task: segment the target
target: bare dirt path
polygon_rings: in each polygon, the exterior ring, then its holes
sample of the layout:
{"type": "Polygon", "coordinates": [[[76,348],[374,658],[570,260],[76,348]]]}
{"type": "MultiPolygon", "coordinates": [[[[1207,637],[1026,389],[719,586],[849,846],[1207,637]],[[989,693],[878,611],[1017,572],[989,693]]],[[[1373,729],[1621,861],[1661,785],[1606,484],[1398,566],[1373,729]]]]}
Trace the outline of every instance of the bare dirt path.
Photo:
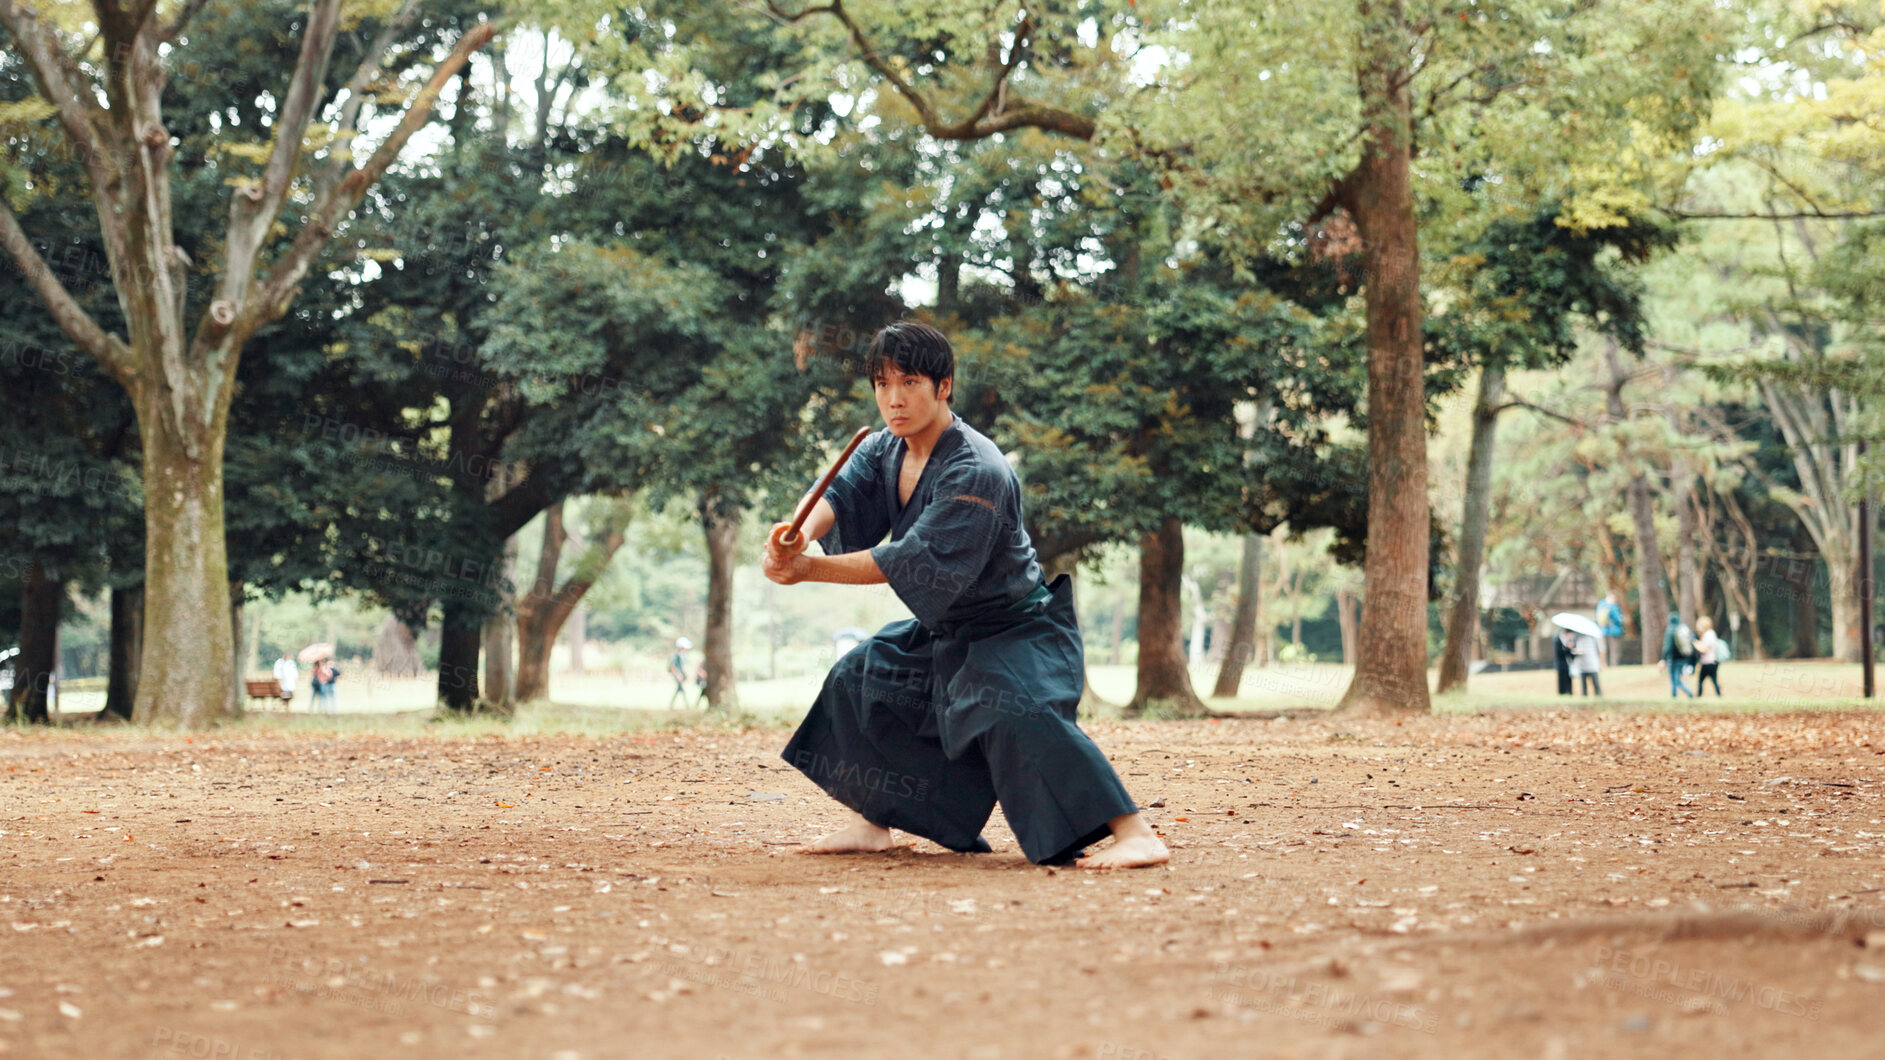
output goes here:
{"type": "Polygon", "coordinates": [[[1027,865],[997,816],[994,855],[956,856],[924,844],[889,856],[805,857],[792,844],[841,821],[837,808],[777,758],[780,730],[484,738],[286,733],[260,729],[190,737],[120,731],[0,736],[0,1054],[33,1057],[708,1057],[821,1056],[1059,1057],[1674,1056],[1876,1055],[1885,1017],[1885,740],[1877,715],[1816,713],[1733,717],[1509,714],[1340,725],[1325,721],[1103,722],[1089,726],[1176,851],[1170,868],[1101,876],[1027,865]]]}

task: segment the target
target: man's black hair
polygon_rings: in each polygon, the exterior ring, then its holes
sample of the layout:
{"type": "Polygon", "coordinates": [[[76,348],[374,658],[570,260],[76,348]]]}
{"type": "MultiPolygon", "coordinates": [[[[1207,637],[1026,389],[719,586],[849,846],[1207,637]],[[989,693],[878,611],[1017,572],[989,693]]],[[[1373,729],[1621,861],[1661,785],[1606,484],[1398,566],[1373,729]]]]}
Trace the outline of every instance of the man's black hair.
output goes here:
{"type": "Polygon", "coordinates": [[[954,357],[950,343],[944,334],[932,326],[916,321],[900,321],[885,326],[873,337],[866,355],[866,374],[873,383],[882,379],[892,369],[929,378],[938,390],[942,381],[954,378],[954,357]]]}

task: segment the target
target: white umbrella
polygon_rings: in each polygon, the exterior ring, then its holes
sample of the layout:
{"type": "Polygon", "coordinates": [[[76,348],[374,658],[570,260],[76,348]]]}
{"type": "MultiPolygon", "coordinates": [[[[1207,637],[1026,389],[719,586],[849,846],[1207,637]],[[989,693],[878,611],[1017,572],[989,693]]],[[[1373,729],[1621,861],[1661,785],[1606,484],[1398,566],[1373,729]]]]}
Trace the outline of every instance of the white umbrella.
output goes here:
{"type": "Polygon", "coordinates": [[[1561,612],[1551,617],[1551,622],[1558,627],[1580,634],[1600,638],[1604,635],[1602,631],[1594,621],[1581,615],[1569,612],[1561,612]]]}

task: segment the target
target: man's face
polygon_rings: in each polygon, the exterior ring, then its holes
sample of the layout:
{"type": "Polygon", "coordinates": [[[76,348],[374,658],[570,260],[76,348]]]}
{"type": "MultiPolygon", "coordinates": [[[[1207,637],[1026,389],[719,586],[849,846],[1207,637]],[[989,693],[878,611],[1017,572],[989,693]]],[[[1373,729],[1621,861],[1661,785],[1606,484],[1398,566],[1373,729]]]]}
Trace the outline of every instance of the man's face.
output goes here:
{"type": "Polygon", "coordinates": [[[950,414],[946,402],[952,391],[952,380],[943,380],[939,388],[926,376],[905,371],[890,364],[881,378],[872,381],[876,402],[885,423],[896,437],[908,437],[920,434],[941,418],[945,420],[950,414]]]}

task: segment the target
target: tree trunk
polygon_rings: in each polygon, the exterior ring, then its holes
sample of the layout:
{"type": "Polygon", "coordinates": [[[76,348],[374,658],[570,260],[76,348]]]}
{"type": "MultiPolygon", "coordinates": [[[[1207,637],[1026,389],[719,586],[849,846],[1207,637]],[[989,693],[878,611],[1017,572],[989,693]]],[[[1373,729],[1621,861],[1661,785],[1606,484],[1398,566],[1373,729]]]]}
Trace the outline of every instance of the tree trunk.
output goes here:
{"type": "Polygon", "coordinates": [[[1291,645],[1300,654],[1303,647],[1302,636],[1303,614],[1299,590],[1301,579],[1301,571],[1293,571],[1290,578],[1290,587],[1287,599],[1292,608],[1291,645]]]}
{"type": "Polygon", "coordinates": [[[242,626],[243,647],[242,651],[243,669],[248,672],[262,672],[263,668],[259,657],[259,635],[261,611],[244,607],[244,615],[246,620],[242,626]]]}
{"type": "Polygon", "coordinates": [[[1368,646],[1337,709],[1354,715],[1428,711],[1426,615],[1430,524],[1427,483],[1422,318],[1417,224],[1411,182],[1412,122],[1408,64],[1410,41],[1400,0],[1359,4],[1361,21],[1358,81],[1365,130],[1361,161],[1352,175],[1351,210],[1363,241],[1366,316],[1369,488],[1364,597],[1359,636],[1368,646]]]}
{"type": "Polygon", "coordinates": [[[1745,619],[1745,627],[1748,631],[1750,648],[1746,656],[1751,660],[1764,660],[1768,658],[1762,638],[1758,619],[1759,613],[1759,604],[1758,581],[1750,578],[1748,585],[1748,609],[1745,615],[1739,617],[1745,619]]]}
{"type": "Polygon", "coordinates": [[[1812,580],[1808,579],[1801,585],[1794,587],[1794,618],[1789,656],[1793,658],[1804,659],[1819,657],[1817,634],[1819,615],[1815,590],[1812,580]]]}
{"type": "Polygon", "coordinates": [[[390,613],[383,621],[376,635],[371,657],[373,670],[381,676],[396,678],[410,678],[419,676],[424,670],[412,628],[390,613]]]}
{"type": "Polygon", "coordinates": [[[1832,658],[1846,662],[1857,661],[1862,649],[1860,608],[1857,597],[1858,587],[1854,576],[1858,567],[1828,562],[1829,597],[1832,631],[1832,658]]]}
{"type": "Polygon", "coordinates": [[[42,563],[35,562],[27,565],[22,586],[19,650],[13,661],[14,685],[9,695],[6,716],[9,721],[42,724],[49,723],[49,687],[57,668],[57,637],[65,586],[64,580],[48,577],[42,563]]]}
{"type": "Polygon", "coordinates": [[[551,614],[556,608],[555,577],[568,536],[564,520],[565,506],[561,500],[546,509],[543,537],[533,586],[517,606],[517,631],[519,650],[516,696],[520,703],[548,699],[548,677],[552,647],[556,632],[551,626],[551,614]]]}
{"type": "Polygon", "coordinates": [[[572,607],[565,629],[565,640],[570,653],[570,672],[579,675],[586,673],[586,662],[584,656],[586,644],[586,609],[580,603],[572,607]]]}
{"type": "Polygon", "coordinates": [[[1256,631],[1261,615],[1261,586],[1260,573],[1262,536],[1251,531],[1243,535],[1242,548],[1238,579],[1238,596],[1225,653],[1212,694],[1220,698],[1232,698],[1238,694],[1246,665],[1255,659],[1257,652],[1256,631]]]}
{"type": "Polygon", "coordinates": [[[1208,710],[1193,690],[1182,641],[1182,609],[1181,594],[1184,551],[1181,519],[1168,516],[1156,531],[1145,536],[1141,545],[1137,680],[1135,694],[1124,710],[1128,716],[1139,716],[1156,707],[1179,716],[1202,716],[1208,710]]]}
{"type": "Polygon", "coordinates": [[[220,400],[211,424],[199,424],[195,413],[175,418],[168,407],[168,389],[151,382],[134,394],[142,443],[146,526],[144,643],[133,720],[197,728],[236,714],[238,685],[231,679],[235,654],[223,512],[223,455],[227,400],[220,400]],[[190,437],[179,438],[180,426],[190,437]]]}
{"type": "Polygon", "coordinates": [[[1342,647],[1344,665],[1358,665],[1360,654],[1357,634],[1356,597],[1349,589],[1337,590],[1335,602],[1342,647]]]}
{"type": "Polygon", "coordinates": [[[1111,632],[1112,636],[1110,659],[1110,664],[1115,666],[1120,665],[1123,657],[1123,619],[1126,608],[1123,599],[1115,604],[1112,610],[1111,632]]]}
{"type": "MultiPolygon", "coordinates": [[[[246,636],[248,624],[245,620],[245,586],[239,581],[230,583],[229,612],[233,636],[232,655],[229,664],[233,682],[238,689],[242,689],[246,680],[247,641],[246,636]]],[[[246,706],[246,694],[238,699],[238,713],[246,706]]]]}
{"type": "Polygon", "coordinates": [[[1188,575],[1181,575],[1181,587],[1192,599],[1190,633],[1186,646],[1187,666],[1189,671],[1201,669],[1205,659],[1205,645],[1208,615],[1204,602],[1200,583],[1188,575]]]}
{"type": "Polygon", "coordinates": [[[110,642],[108,654],[108,683],[104,712],[126,721],[131,720],[138,681],[138,668],[141,660],[143,605],[141,588],[132,587],[113,587],[110,597],[110,642]]]}
{"type": "Polygon", "coordinates": [[[517,541],[515,533],[507,538],[500,562],[499,577],[493,587],[498,597],[497,607],[484,625],[483,646],[485,673],[483,691],[485,699],[501,711],[508,712],[516,701],[513,658],[516,597],[514,582],[517,541]]]}
{"type": "Polygon", "coordinates": [[[1498,410],[1505,397],[1505,375],[1502,365],[1482,368],[1478,397],[1475,403],[1457,560],[1455,591],[1447,607],[1446,637],[1439,665],[1437,692],[1442,694],[1467,688],[1474,645],[1479,628],[1479,595],[1486,545],[1498,410]]]}
{"type": "Polygon", "coordinates": [[[738,509],[722,505],[716,495],[710,492],[700,505],[709,561],[709,579],[703,652],[706,678],[706,695],[709,706],[729,715],[738,709],[737,683],[732,650],[732,579],[740,517],[738,509]]]}
{"type": "Polygon", "coordinates": [[[512,657],[515,646],[513,639],[513,621],[510,615],[500,612],[486,621],[481,632],[481,649],[484,671],[481,689],[487,703],[501,711],[509,708],[515,701],[512,657]]]}
{"type": "MultiPolygon", "coordinates": [[[[585,594],[606,571],[609,562],[625,540],[624,529],[632,511],[625,501],[618,498],[591,535],[589,543],[560,588],[554,579],[568,538],[561,501],[546,509],[543,548],[539,555],[536,577],[529,591],[517,604],[517,633],[520,646],[516,694],[519,703],[549,699],[548,676],[552,645],[567,622],[572,625],[572,638],[579,636],[580,602],[585,594]]],[[[572,658],[579,649],[572,642],[572,658]]]]}
{"type": "Polygon", "coordinates": [[[1671,464],[1671,494],[1677,517],[1678,532],[1676,550],[1676,563],[1679,610],[1691,624],[1703,615],[1701,577],[1696,545],[1697,519],[1695,509],[1694,477],[1685,459],[1679,456],[1671,464]]]}
{"type": "MultiPolygon", "coordinates": [[[[1657,542],[1650,489],[1646,477],[1640,472],[1630,480],[1626,493],[1634,528],[1639,606],[1641,618],[1640,632],[1643,664],[1652,664],[1660,657],[1670,606],[1669,585],[1657,542]]],[[[1610,376],[1605,388],[1607,413],[1611,422],[1622,423],[1628,418],[1620,393],[1628,378],[1617,359],[1617,343],[1611,339],[1606,343],[1605,357],[1610,376]]]]}
{"type": "Polygon", "coordinates": [[[1638,594],[1642,620],[1641,637],[1644,662],[1651,662],[1659,656],[1670,610],[1669,582],[1657,542],[1651,493],[1646,477],[1640,474],[1632,478],[1626,492],[1635,532],[1635,550],[1639,575],[1638,594]]]}
{"type": "Polygon", "coordinates": [[[554,636],[541,612],[549,609],[530,599],[519,603],[517,625],[517,640],[518,662],[515,691],[517,701],[523,703],[549,699],[548,677],[554,636]]]}
{"type": "Polygon", "coordinates": [[[476,711],[479,705],[478,665],[483,624],[469,604],[448,599],[444,604],[441,625],[437,699],[450,711],[468,713],[476,711]]]}

